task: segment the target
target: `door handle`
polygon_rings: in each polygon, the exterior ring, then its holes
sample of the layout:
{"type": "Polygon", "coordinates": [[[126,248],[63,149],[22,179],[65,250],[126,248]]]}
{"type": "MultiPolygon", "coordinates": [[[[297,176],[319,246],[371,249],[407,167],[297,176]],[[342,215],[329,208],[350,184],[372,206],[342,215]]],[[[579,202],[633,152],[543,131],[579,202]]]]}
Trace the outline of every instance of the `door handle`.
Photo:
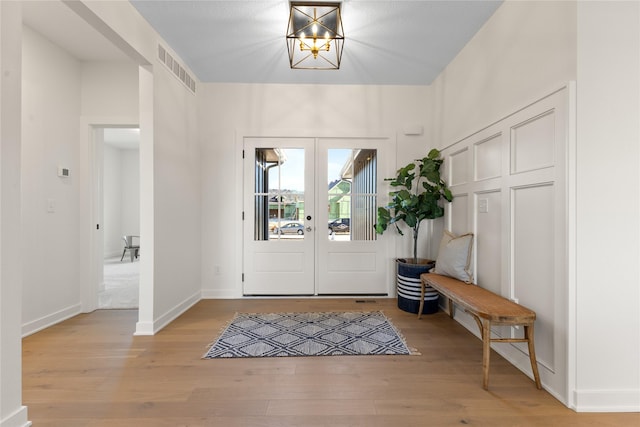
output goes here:
{"type": "Polygon", "coordinates": [[[312,227],[311,226],[307,226],[306,229],[307,232],[311,232],[312,231],[312,227]]]}

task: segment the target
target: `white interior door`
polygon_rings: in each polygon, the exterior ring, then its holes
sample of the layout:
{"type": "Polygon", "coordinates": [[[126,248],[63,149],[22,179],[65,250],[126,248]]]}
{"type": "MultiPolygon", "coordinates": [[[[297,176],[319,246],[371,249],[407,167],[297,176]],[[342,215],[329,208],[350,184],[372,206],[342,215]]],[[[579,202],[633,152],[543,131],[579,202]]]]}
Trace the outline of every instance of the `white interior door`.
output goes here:
{"type": "Polygon", "coordinates": [[[252,138],[244,138],[244,206],[243,295],[280,295],[385,294],[389,292],[387,243],[374,230],[377,206],[387,201],[378,194],[392,162],[389,138],[252,138]]]}
{"type": "Polygon", "coordinates": [[[315,263],[314,202],[314,139],[274,138],[244,138],[244,221],[243,225],[244,243],[243,294],[248,295],[311,295],[315,293],[314,274],[315,263]]]}

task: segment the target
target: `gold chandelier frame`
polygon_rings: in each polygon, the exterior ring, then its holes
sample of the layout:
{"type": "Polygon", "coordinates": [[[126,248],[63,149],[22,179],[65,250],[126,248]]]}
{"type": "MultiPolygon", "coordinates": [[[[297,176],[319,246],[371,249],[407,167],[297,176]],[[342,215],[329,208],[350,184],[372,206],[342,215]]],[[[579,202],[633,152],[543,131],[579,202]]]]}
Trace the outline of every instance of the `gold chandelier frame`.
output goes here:
{"type": "Polygon", "coordinates": [[[286,36],[290,65],[292,69],[338,70],[340,66],[344,42],[344,35],[341,16],[341,3],[329,2],[291,2],[289,20],[286,36]]]}

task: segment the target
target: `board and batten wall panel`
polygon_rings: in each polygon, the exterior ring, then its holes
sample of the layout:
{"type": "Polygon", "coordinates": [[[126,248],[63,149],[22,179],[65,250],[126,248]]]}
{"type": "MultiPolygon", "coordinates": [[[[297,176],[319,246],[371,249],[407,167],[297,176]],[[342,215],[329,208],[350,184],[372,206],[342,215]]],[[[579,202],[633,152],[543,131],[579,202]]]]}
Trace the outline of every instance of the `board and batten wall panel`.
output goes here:
{"type": "Polygon", "coordinates": [[[554,288],[553,273],[555,256],[553,243],[554,227],[553,215],[556,210],[554,200],[554,185],[542,184],[511,189],[511,213],[512,221],[510,237],[512,244],[510,265],[512,270],[510,283],[512,288],[508,296],[536,311],[536,354],[538,362],[550,370],[555,370],[553,353],[554,297],[554,288]]]}
{"type": "Polygon", "coordinates": [[[475,236],[476,261],[479,268],[476,268],[475,275],[477,283],[482,283],[484,288],[496,293],[502,292],[500,287],[503,262],[502,261],[502,253],[501,234],[499,231],[501,228],[502,195],[500,190],[493,190],[495,191],[484,192],[476,194],[476,206],[484,204],[486,212],[477,216],[475,230],[488,230],[475,236]]]}
{"type": "MultiPolygon", "coordinates": [[[[455,198],[446,208],[445,227],[456,234],[474,233],[473,267],[474,283],[536,311],[535,338],[537,358],[544,387],[561,401],[567,402],[567,360],[566,323],[567,289],[566,170],[565,161],[568,137],[568,88],[563,88],[442,150],[445,175],[455,198]]],[[[494,349],[532,378],[526,344],[495,344],[494,349]]],[[[505,338],[522,336],[522,328],[495,326],[492,334],[505,338]]],[[[479,336],[475,321],[464,312],[456,311],[456,319],[479,336]]]]}

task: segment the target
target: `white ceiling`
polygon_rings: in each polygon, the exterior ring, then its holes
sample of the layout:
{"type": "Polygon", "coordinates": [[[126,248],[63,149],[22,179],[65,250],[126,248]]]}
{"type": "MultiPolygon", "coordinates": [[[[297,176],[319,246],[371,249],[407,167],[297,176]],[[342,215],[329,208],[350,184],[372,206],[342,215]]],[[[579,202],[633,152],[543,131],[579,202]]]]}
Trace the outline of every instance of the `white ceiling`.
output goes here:
{"type": "MultiPolygon", "coordinates": [[[[345,84],[383,84],[428,85],[459,52],[500,5],[501,1],[474,0],[410,1],[392,0],[342,0],[342,10],[345,40],[341,70],[290,70],[285,39],[289,2],[285,0],[195,0],[131,0],[132,4],[156,30],[202,82],[345,84]]],[[[83,61],[124,61],[129,59],[104,37],[83,21],[62,2],[53,1],[23,1],[24,23],[39,32],[83,61]]]]}
{"type": "Polygon", "coordinates": [[[228,1],[194,1],[130,0],[133,5],[181,57],[202,82],[274,83],[378,84],[426,85],[432,82],[494,12],[501,2],[471,0],[422,1],[342,0],[342,14],[345,38],[341,70],[290,70],[285,39],[289,13],[289,2],[285,0],[255,1],[240,0],[228,1]]]}

